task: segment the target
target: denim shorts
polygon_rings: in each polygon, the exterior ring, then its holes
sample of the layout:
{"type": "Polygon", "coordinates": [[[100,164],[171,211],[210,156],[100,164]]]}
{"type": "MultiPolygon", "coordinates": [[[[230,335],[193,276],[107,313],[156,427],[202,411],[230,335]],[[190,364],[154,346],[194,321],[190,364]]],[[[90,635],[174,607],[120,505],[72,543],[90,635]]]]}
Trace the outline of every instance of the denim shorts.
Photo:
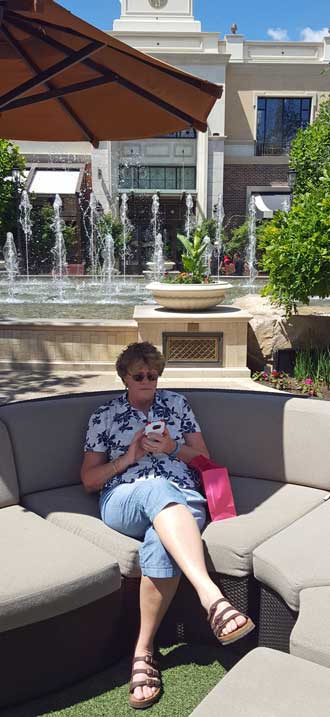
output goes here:
{"type": "Polygon", "coordinates": [[[175,503],[184,505],[189,509],[196,521],[201,531],[206,523],[206,500],[197,490],[181,488],[163,478],[152,478],[146,480],[130,483],[124,483],[103,493],[100,500],[100,511],[103,522],[109,527],[127,536],[143,541],[139,550],[140,564],[142,575],[157,578],[161,578],[178,576],[181,572],[178,566],[162,544],[153,526],[153,522],[158,513],[170,503],[175,503]]]}

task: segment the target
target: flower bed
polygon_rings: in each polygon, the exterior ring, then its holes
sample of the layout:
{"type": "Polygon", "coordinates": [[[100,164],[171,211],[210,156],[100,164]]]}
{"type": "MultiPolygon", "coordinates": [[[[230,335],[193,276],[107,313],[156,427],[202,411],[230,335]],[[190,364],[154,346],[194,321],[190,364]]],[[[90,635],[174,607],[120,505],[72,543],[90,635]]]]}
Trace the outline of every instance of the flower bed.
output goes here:
{"type": "Polygon", "coordinates": [[[285,372],[264,370],[264,371],[254,373],[252,376],[253,380],[261,383],[275,389],[312,398],[317,398],[326,400],[330,400],[330,387],[326,384],[328,383],[307,377],[299,380],[290,376],[285,372]]]}

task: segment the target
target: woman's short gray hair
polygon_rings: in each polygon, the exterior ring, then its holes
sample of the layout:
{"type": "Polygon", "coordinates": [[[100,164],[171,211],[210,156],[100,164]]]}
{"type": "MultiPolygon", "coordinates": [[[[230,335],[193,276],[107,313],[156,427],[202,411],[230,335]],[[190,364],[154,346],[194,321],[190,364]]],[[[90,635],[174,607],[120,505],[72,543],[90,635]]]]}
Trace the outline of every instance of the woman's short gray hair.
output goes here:
{"type": "Polygon", "coordinates": [[[116,369],[118,374],[121,379],[124,379],[134,365],[141,363],[147,364],[148,368],[156,370],[159,376],[162,375],[165,365],[165,359],[163,355],[155,346],[148,342],[137,342],[131,344],[121,352],[116,362],[116,369]]]}

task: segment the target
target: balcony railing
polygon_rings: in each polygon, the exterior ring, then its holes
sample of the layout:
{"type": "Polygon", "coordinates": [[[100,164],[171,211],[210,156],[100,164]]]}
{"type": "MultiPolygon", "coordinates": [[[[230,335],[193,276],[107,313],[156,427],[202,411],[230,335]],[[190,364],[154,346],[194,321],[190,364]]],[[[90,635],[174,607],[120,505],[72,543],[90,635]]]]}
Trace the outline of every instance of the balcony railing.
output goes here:
{"type": "Polygon", "coordinates": [[[289,154],[290,148],[290,143],[286,142],[286,143],[273,144],[269,143],[262,143],[256,142],[256,156],[273,155],[284,155],[289,154]]]}

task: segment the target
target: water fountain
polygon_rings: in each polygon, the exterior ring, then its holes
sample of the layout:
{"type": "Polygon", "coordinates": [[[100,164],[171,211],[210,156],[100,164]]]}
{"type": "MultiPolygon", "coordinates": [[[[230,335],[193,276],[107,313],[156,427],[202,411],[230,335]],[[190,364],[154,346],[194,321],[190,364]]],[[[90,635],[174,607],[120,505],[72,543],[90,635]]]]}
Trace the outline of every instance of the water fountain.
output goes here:
{"type": "Polygon", "coordinates": [[[223,228],[224,214],[223,199],[223,195],[220,193],[218,196],[217,208],[216,213],[216,235],[215,242],[217,261],[217,278],[219,282],[220,276],[221,262],[222,258],[223,242],[223,228]]]}
{"type": "Polygon", "coordinates": [[[95,194],[91,191],[88,205],[86,209],[82,209],[82,215],[83,223],[86,235],[88,238],[89,250],[89,254],[91,266],[91,272],[93,279],[97,278],[98,268],[98,254],[99,234],[97,225],[98,223],[98,209],[97,200],[95,194]]]}
{"type": "Polygon", "coordinates": [[[152,261],[147,266],[151,265],[152,271],[152,277],[154,281],[159,281],[164,274],[164,258],[162,234],[159,231],[159,213],[160,203],[158,194],[154,194],[152,198],[152,216],[151,223],[154,242],[154,247],[152,261]]]}
{"type": "Polygon", "coordinates": [[[205,236],[204,239],[204,243],[206,243],[207,247],[204,252],[203,257],[203,261],[205,269],[204,269],[207,276],[208,277],[210,277],[211,273],[211,264],[213,252],[213,246],[211,242],[211,240],[209,236],[205,236]]]}
{"type": "Polygon", "coordinates": [[[130,232],[132,228],[128,216],[128,196],[125,192],[121,196],[120,218],[122,226],[123,242],[123,248],[122,252],[123,262],[123,272],[124,284],[126,280],[127,249],[127,239],[130,232]]]}
{"type": "Polygon", "coordinates": [[[258,273],[256,267],[256,209],[255,198],[253,194],[250,199],[249,205],[248,220],[249,236],[248,241],[247,260],[249,271],[249,285],[253,286],[255,280],[258,273]]]}
{"type": "Polygon", "coordinates": [[[4,257],[5,265],[8,281],[8,296],[9,300],[13,300],[15,291],[15,281],[19,273],[19,265],[16,247],[12,233],[8,232],[6,236],[6,241],[3,248],[3,253],[4,257]]]}
{"type": "Polygon", "coordinates": [[[53,204],[54,214],[54,218],[51,224],[55,234],[55,244],[52,250],[53,258],[53,267],[52,272],[53,278],[61,283],[63,279],[67,274],[66,248],[63,234],[63,230],[66,225],[61,216],[62,208],[62,199],[57,193],[53,204]]]}
{"type": "Polygon", "coordinates": [[[189,239],[194,230],[195,224],[193,212],[193,209],[194,205],[192,195],[189,193],[186,197],[186,210],[185,231],[186,235],[188,239],[189,239]]]}
{"type": "Polygon", "coordinates": [[[109,287],[112,285],[114,270],[115,263],[114,246],[114,241],[112,235],[109,233],[105,236],[102,251],[103,262],[102,273],[103,280],[109,287]]]}
{"type": "Polygon", "coordinates": [[[31,214],[32,206],[29,199],[28,192],[23,189],[19,206],[19,221],[22,227],[25,239],[25,249],[26,271],[26,277],[29,281],[29,250],[28,246],[32,236],[32,227],[31,214]]]}

